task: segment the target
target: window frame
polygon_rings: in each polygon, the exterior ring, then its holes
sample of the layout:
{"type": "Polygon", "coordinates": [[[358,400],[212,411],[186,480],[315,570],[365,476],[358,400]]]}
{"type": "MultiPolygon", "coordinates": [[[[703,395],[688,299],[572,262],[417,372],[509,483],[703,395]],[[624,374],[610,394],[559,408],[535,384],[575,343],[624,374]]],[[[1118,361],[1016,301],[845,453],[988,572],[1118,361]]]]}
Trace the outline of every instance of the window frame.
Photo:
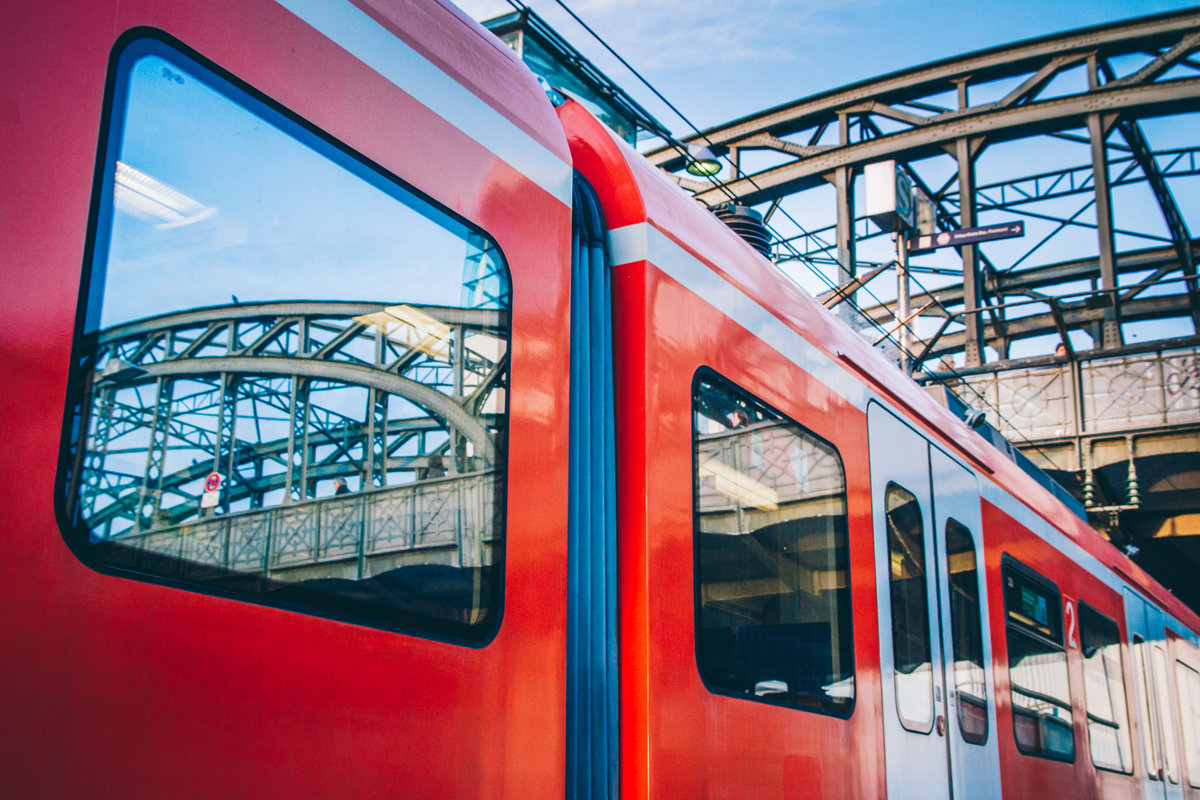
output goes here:
{"type": "Polygon", "coordinates": [[[1004,617],[1004,627],[1006,651],[1006,662],[1010,713],[1012,717],[1014,742],[1019,753],[1024,756],[1066,763],[1075,763],[1080,746],[1075,740],[1074,712],[1070,676],[1069,653],[1066,645],[1062,595],[1056,583],[1038,573],[1006,552],[1001,559],[1001,599],[1004,617]],[[1053,704],[1066,708],[1070,716],[1071,756],[1067,757],[1051,753],[1025,750],[1016,734],[1017,714],[1013,696],[1011,635],[1014,630],[1020,635],[1053,647],[1062,654],[1064,672],[1067,678],[1067,696],[1064,704],[1054,697],[1053,704]],[[1043,591],[1048,591],[1056,601],[1057,615],[1058,641],[1028,625],[1012,619],[1009,612],[1009,589],[1007,577],[1014,573],[1043,591]]]}
{"type": "Polygon", "coordinates": [[[1178,690],[1177,697],[1177,708],[1181,725],[1181,739],[1182,749],[1181,760],[1186,776],[1187,785],[1194,789],[1200,789],[1200,720],[1189,716],[1184,705],[1185,698],[1191,708],[1200,707],[1200,671],[1182,659],[1175,658],[1175,679],[1178,690]]]}
{"type": "Polygon", "coordinates": [[[962,726],[963,710],[962,692],[958,686],[956,672],[954,687],[957,699],[957,717],[959,734],[964,743],[976,746],[986,746],[991,735],[990,722],[993,698],[987,696],[989,666],[984,649],[984,616],[983,587],[980,578],[986,574],[981,568],[982,559],[978,558],[978,544],[975,533],[966,525],[952,516],[947,516],[942,533],[947,557],[945,577],[949,594],[950,617],[950,638],[948,650],[951,657],[949,667],[953,671],[957,655],[955,643],[954,589],[950,567],[950,534],[952,524],[965,534],[969,543],[973,564],[975,614],[970,617],[978,637],[979,655],[984,676],[983,716],[986,727],[981,740],[968,738],[962,726]]]}
{"type": "MultiPolygon", "coordinates": [[[[1089,756],[1094,768],[1118,774],[1132,775],[1134,770],[1133,741],[1129,711],[1129,694],[1126,678],[1124,660],[1124,649],[1119,623],[1082,599],[1078,599],[1077,604],[1080,651],[1084,677],[1084,709],[1088,731],[1089,756]],[[1124,710],[1125,726],[1118,726],[1119,735],[1124,735],[1129,757],[1129,768],[1123,769],[1097,763],[1091,735],[1092,716],[1088,703],[1087,680],[1087,664],[1090,660],[1084,652],[1085,628],[1085,621],[1088,615],[1093,615],[1112,627],[1116,634],[1116,639],[1111,643],[1117,646],[1119,677],[1122,694],[1121,701],[1124,710]]],[[[1115,705],[1111,692],[1111,679],[1105,672],[1106,690],[1109,695],[1109,701],[1115,705]]]]}
{"type": "MultiPolygon", "coordinates": [[[[494,235],[287,107],[161,29],[140,25],[119,35],[109,55],[73,333],[53,501],[58,528],[68,548],[81,563],[101,574],[262,606],[478,649],[488,646],[498,635],[505,615],[508,532],[508,494],[510,451],[507,442],[512,420],[511,386],[506,386],[504,435],[498,438],[495,460],[499,488],[493,498],[500,542],[494,566],[494,609],[483,624],[459,623],[397,610],[370,613],[357,600],[331,595],[328,603],[277,599],[265,593],[232,589],[113,564],[98,557],[89,546],[90,530],[84,521],[73,518],[71,507],[79,495],[80,472],[86,455],[90,410],[84,407],[94,351],[87,343],[97,330],[108,264],[99,263],[96,255],[107,252],[114,206],[113,191],[107,175],[119,152],[128,106],[129,80],[133,65],[150,54],[184,66],[213,91],[361,181],[376,188],[447,231],[455,225],[481,237],[495,251],[508,283],[510,316],[503,338],[507,352],[512,354],[512,270],[494,235]]],[[[510,363],[506,373],[510,382],[513,370],[510,363]]]]}
{"type": "MultiPolygon", "coordinates": [[[[897,718],[904,729],[912,733],[923,735],[932,735],[938,715],[935,697],[935,685],[933,647],[934,630],[930,620],[931,608],[929,587],[930,575],[930,554],[925,545],[926,534],[924,516],[926,510],[921,507],[921,500],[910,490],[898,482],[889,480],[884,488],[884,520],[888,533],[888,548],[889,564],[894,554],[892,546],[892,510],[888,508],[890,499],[897,491],[907,496],[916,509],[918,528],[915,532],[921,544],[922,573],[919,579],[920,594],[919,599],[923,608],[922,618],[924,634],[925,662],[929,666],[927,685],[928,720],[914,720],[906,717],[901,706],[900,672],[897,661],[899,654],[898,641],[896,579],[889,568],[888,590],[892,640],[892,663],[894,695],[897,718]]],[[[937,569],[935,552],[933,561],[937,569]]]]}
{"type": "Polygon", "coordinates": [[[694,660],[697,674],[707,691],[715,695],[791,709],[839,719],[849,719],[857,707],[858,694],[857,661],[854,633],[852,558],[850,553],[849,494],[846,477],[845,461],[836,445],[795,420],[741,385],[707,366],[700,366],[693,375],[689,397],[689,414],[691,422],[691,439],[689,443],[692,467],[692,528],[691,532],[693,565],[692,571],[694,660]],[[730,689],[713,682],[705,672],[701,657],[700,642],[702,599],[699,489],[700,476],[696,445],[699,440],[696,404],[697,391],[702,382],[718,387],[765,411],[827,449],[837,460],[842,480],[842,497],[847,580],[844,631],[839,631],[839,637],[848,642],[844,653],[849,657],[848,674],[855,691],[844,709],[829,708],[776,698],[770,695],[754,695],[730,689]]]}

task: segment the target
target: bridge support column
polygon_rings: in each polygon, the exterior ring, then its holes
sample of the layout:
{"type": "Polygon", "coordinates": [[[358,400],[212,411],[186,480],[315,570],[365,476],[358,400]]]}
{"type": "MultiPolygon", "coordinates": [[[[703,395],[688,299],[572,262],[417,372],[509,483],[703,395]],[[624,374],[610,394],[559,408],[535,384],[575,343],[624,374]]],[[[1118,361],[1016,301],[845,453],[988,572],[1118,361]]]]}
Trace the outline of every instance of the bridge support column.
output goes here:
{"type": "Polygon", "coordinates": [[[161,507],[162,479],[170,430],[174,382],[167,378],[159,378],[157,382],[154,414],[149,445],[147,449],[145,470],[137,504],[136,530],[144,530],[154,527],[158,511],[161,507]]]}
{"type": "Polygon", "coordinates": [[[237,377],[228,373],[221,373],[221,396],[218,414],[217,442],[214,451],[213,471],[223,475],[225,479],[220,507],[225,514],[229,512],[229,500],[236,481],[236,428],[239,382],[237,377]]]}
{"type": "MultiPolygon", "coordinates": [[[[856,244],[854,232],[855,211],[854,194],[854,171],[852,167],[839,167],[835,172],[836,204],[837,221],[836,226],[838,271],[836,280],[838,286],[843,286],[857,275],[856,256],[856,244]]],[[[855,306],[855,293],[851,292],[847,299],[855,306]]]]}
{"type": "MultiPolygon", "coordinates": [[[[982,282],[976,245],[970,244],[960,247],[962,260],[965,337],[964,352],[966,367],[982,366],[985,359],[984,321],[979,310],[982,304],[982,282]]],[[[975,155],[972,151],[970,139],[964,137],[955,141],[955,154],[957,161],[960,204],[959,228],[971,228],[977,226],[975,199],[975,155]]],[[[960,85],[960,105],[965,104],[965,85],[960,85]]]]}
{"type": "Polygon", "coordinates": [[[1092,112],[1087,119],[1092,159],[1097,226],[1099,261],[1102,289],[1106,301],[1111,298],[1111,304],[1104,308],[1100,346],[1105,349],[1119,348],[1123,343],[1120,321],[1120,298],[1117,291],[1117,279],[1112,214],[1105,127],[1100,114],[1092,112]]]}
{"type": "Polygon", "coordinates": [[[287,489],[283,500],[284,504],[305,499],[307,492],[307,471],[309,459],[308,434],[309,402],[309,380],[296,375],[292,379],[289,405],[291,425],[289,431],[287,465],[287,489]]]}

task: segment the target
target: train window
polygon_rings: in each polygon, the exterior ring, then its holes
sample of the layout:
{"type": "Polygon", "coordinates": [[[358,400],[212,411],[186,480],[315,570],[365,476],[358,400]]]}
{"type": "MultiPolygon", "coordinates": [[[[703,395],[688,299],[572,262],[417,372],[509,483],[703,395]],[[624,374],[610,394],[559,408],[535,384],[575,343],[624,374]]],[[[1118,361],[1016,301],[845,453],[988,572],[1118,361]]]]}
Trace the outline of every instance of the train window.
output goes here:
{"type": "Polygon", "coordinates": [[[1143,738],[1143,748],[1147,763],[1147,775],[1152,780],[1163,780],[1163,762],[1159,747],[1157,711],[1158,706],[1152,699],[1149,669],[1146,660],[1147,646],[1143,637],[1139,634],[1134,634],[1132,640],[1136,677],[1142,701],[1141,708],[1142,719],[1146,723],[1140,726],[1143,738]]]}
{"type": "Polygon", "coordinates": [[[896,705],[901,723],[906,729],[921,733],[931,732],[934,720],[933,680],[924,533],[921,508],[914,495],[894,483],[887,486],[885,500],[890,568],[890,593],[896,705]]]}
{"type": "Polygon", "coordinates": [[[978,566],[973,538],[969,530],[954,519],[948,519],[945,530],[952,636],[953,671],[957,699],[959,728],[962,739],[971,744],[985,744],[988,737],[988,702],[983,645],[978,566]]]}
{"type": "Polygon", "coordinates": [[[375,625],[477,641],[494,631],[499,609],[502,552],[509,290],[506,265],[491,239],[158,37],[126,42],[115,66],[107,141],[100,170],[84,321],[77,343],[77,420],[63,495],[76,551],[92,564],[205,590],[375,625]]]}
{"type": "Polygon", "coordinates": [[[1179,783],[1180,778],[1178,760],[1177,743],[1172,707],[1170,700],[1170,689],[1166,655],[1161,644],[1154,644],[1152,651],[1152,662],[1160,722],[1163,733],[1162,749],[1164,756],[1167,779],[1172,783],[1179,783]]]}
{"type": "Polygon", "coordinates": [[[1061,597],[1054,585],[1006,556],[1003,569],[1009,675],[1012,701],[1014,732],[1018,750],[1024,754],[1073,762],[1075,749],[1066,652],[1063,643],[1061,597]]]}
{"type": "Polygon", "coordinates": [[[1200,788],[1200,674],[1184,663],[1176,661],[1176,680],[1180,695],[1179,700],[1179,708],[1183,731],[1184,757],[1189,784],[1193,787],[1200,788]]]}
{"type": "Polygon", "coordinates": [[[1115,621],[1093,609],[1085,603],[1079,602],[1079,617],[1080,642],[1084,660],[1085,702],[1092,762],[1099,768],[1130,773],[1133,765],[1126,707],[1126,696],[1119,629],[1115,621]]]}
{"type": "Polygon", "coordinates": [[[832,713],[849,714],[855,697],[844,467],[836,449],[716,375],[701,373],[694,385],[694,458],[697,657],[701,676],[713,691],[832,713]]]}

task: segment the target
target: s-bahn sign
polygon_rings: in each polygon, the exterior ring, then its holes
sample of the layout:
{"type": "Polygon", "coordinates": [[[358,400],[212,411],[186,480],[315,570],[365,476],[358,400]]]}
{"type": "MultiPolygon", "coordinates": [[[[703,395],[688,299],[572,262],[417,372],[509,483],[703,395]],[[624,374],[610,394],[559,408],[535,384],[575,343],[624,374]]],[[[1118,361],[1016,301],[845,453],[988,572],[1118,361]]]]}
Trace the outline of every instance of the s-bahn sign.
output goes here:
{"type": "Polygon", "coordinates": [[[939,248],[951,246],[958,246],[991,240],[1024,236],[1024,221],[1017,222],[962,229],[931,234],[923,234],[909,238],[909,253],[913,254],[932,251],[939,248]]]}

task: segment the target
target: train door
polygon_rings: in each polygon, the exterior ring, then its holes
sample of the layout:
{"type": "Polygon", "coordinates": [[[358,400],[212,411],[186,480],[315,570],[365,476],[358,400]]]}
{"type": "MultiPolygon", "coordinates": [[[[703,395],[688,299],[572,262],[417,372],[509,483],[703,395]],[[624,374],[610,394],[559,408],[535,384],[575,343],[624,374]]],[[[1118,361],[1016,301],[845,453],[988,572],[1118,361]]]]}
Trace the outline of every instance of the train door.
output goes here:
{"type": "Polygon", "coordinates": [[[880,631],[881,671],[886,779],[889,798],[918,798],[932,800],[950,797],[950,755],[946,740],[945,684],[941,643],[937,581],[937,556],[932,509],[929,445],[924,438],[883,408],[873,403],[868,409],[868,425],[878,607],[880,631]]]}
{"type": "Polygon", "coordinates": [[[1134,696],[1142,746],[1144,797],[1176,800],[1183,797],[1177,727],[1169,677],[1165,617],[1161,610],[1127,588],[1125,594],[1128,632],[1131,640],[1131,656],[1134,680],[1134,696]]]}
{"type": "Polygon", "coordinates": [[[931,448],[930,456],[938,574],[941,633],[945,665],[946,711],[946,736],[950,754],[952,795],[957,798],[1000,797],[999,765],[992,672],[988,668],[992,660],[984,576],[984,557],[980,538],[981,524],[979,487],[975,475],[936,448],[931,448]]]}

